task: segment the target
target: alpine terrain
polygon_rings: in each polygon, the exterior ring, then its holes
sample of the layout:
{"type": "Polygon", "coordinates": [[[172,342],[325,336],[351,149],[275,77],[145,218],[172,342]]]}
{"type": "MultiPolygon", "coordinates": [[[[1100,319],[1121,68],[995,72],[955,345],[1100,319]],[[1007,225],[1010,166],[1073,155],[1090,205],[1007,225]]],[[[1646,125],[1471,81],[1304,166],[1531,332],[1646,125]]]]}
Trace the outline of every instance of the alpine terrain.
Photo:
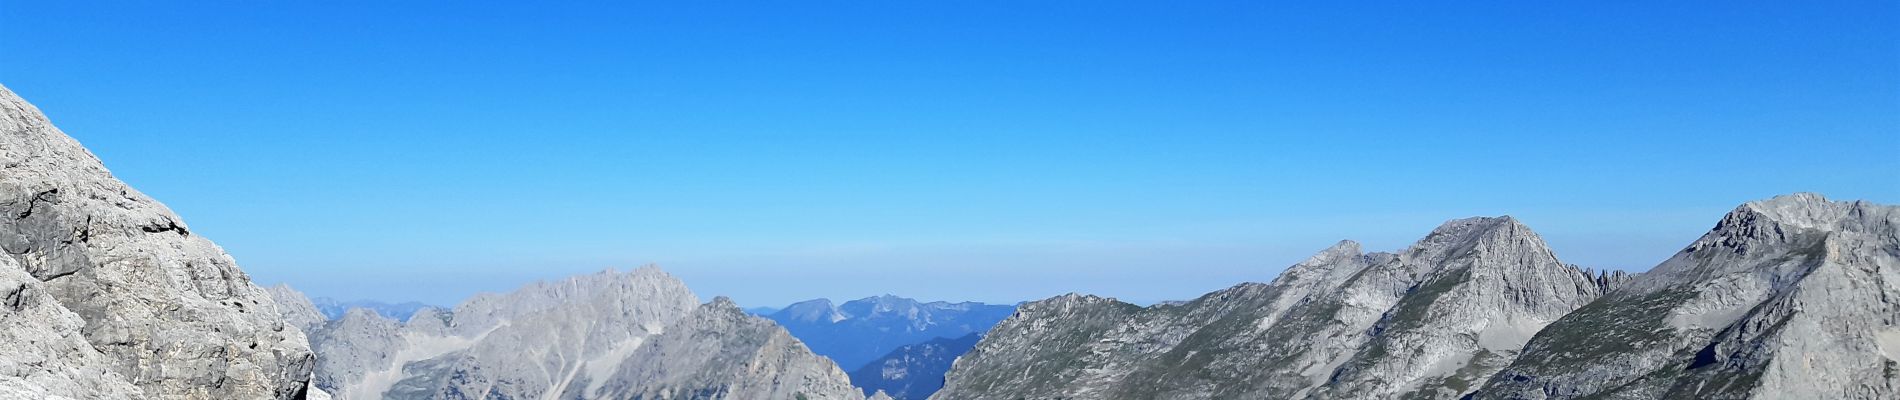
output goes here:
{"type": "Polygon", "coordinates": [[[1798,194],[1745,204],[1725,216],[1713,230],[1628,285],[1554,323],[1531,341],[1511,365],[1488,380],[1476,399],[1558,398],[1900,399],[1900,207],[1860,202],[1834,202],[1814,194],[1798,194]]]}
{"type": "Polygon", "coordinates": [[[835,304],[829,299],[817,299],[792,304],[768,316],[811,347],[814,352],[832,359],[846,369],[856,369],[882,357],[901,346],[920,343],[940,338],[955,338],[985,331],[1011,314],[1015,308],[1009,305],[995,305],[972,302],[923,302],[898,296],[884,295],[835,304]]]}
{"type": "Polygon", "coordinates": [[[197,233],[165,206],[116,179],[88,150],[53,126],[39,110],[0,85],[0,248],[6,253],[0,257],[0,398],[45,399],[298,399],[306,396],[315,360],[302,332],[284,321],[271,297],[251,280],[222,249],[197,233]]]}
{"type": "Polygon", "coordinates": [[[1809,193],[1744,204],[1724,218],[1712,231],[1649,272],[1631,278],[1618,273],[1595,273],[1558,263],[1537,237],[1510,217],[1454,220],[1403,252],[1362,254],[1352,242],[1344,242],[1291,268],[1271,284],[1244,284],[1183,304],[1144,308],[1093,296],[1070,295],[1026,304],[955,365],[938,399],[1475,398],[1479,399],[1674,398],[1782,399],[1791,398],[1886,399],[1900,396],[1898,306],[1900,208],[1863,202],[1834,202],[1809,193]]]}
{"type": "Polygon", "coordinates": [[[406,320],[420,310],[432,306],[418,302],[387,303],[369,300],[342,301],[329,298],[320,297],[311,300],[312,304],[328,319],[334,319],[341,318],[349,309],[360,308],[368,309],[380,315],[397,320],[406,320]]]}
{"type": "MultiPolygon", "coordinates": [[[[406,321],[393,320],[367,309],[351,309],[340,318],[308,327],[318,356],[315,383],[341,399],[441,399],[445,398],[542,399],[865,399],[834,363],[807,350],[804,345],[769,320],[747,314],[723,297],[702,305],[683,283],[653,266],[627,272],[608,271],[554,282],[534,283],[509,294],[485,294],[470,299],[450,310],[424,308],[406,321]]],[[[309,304],[308,300],[289,290],[284,303],[309,304]]]]}
{"type": "Polygon", "coordinates": [[[1016,315],[998,325],[971,352],[956,362],[945,386],[933,399],[1006,399],[1451,398],[1467,394],[1516,357],[1520,348],[1541,328],[1625,281],[1623,275],[1599,273],[1559,262],[1535,233],[1511,217],[1461,219],[1448,222],[1409,248],[1395,253],[1363,253],[1356,242],[1342,242],[1292,267],[1270,284],[1246,283],[1181,304],[1143,307],[1095,296],[1070,295],[1024,304],[1016,315]]]}
{"type": "Polygon", "coordinates": [[[909,399],[916,400],[926,399],[942,387],[945,376],[955,359],[973,348],[980,338],[979,334],[973,333],[959,338],[939,338],[921,343],[901,346],[885,356],[849,373],[852,381],[866,391],[882,391],[899,400],[909,399]]]}

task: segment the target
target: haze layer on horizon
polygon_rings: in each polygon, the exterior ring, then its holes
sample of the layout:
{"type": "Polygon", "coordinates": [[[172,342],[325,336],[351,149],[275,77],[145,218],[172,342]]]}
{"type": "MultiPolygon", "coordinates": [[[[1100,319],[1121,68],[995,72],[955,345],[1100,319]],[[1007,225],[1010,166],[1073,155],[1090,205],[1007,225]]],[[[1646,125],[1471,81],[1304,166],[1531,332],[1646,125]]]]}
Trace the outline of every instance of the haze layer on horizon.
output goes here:
{"type": "Polygon", "coordinates": [[[1074,3],[542,4],[454,2],[282,4],[168,4],[57,2],[0,6],[0,81],[35,103],[129,183],[175,208],[197,232],[219,241],[259,283],[289,282],[314,296],[451,304],[477,291],[507,291],[530,281],[657,262],[705,296],[730,295],[746,306],[775,306],[810,298],[847,299],[889,293],[930,300],[1013,302],[1078,291],[1142,302],[1188,298],[1241,281],[1269,281],[1283,268],[1341,239],[1359,240],[1368,251],[1398,250],[1449,218],[1511,214],[1541,233],[1566,262],[1639,272],[1668,257],[1741,202],[1799,191],[1888,203],[1900,201],[1900,6],[1892,2],[1744,5],[1723,2],[1655,4],[1377,4],[1337,5],[1074,3]]]}

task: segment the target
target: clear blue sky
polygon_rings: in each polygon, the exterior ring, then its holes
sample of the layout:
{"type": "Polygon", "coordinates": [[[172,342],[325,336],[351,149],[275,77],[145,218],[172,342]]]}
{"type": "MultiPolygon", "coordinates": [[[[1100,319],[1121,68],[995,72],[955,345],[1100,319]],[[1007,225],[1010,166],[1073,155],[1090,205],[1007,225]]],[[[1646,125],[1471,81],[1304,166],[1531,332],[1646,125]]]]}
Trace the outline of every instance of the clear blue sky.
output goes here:
{"type": "Polygon", "coordinates": [[[1283,268],[1340,239],[1360,239],[1371,250],[1400,249],[1448,218],[1513,214],[1540,231],[1566,261],[1597,267],[1645,270],[1689,242],[1740,202],[1796,191],[1900,204],[1900,2],[1498,2],[1290,5],[1265,2],[713,1],[660,4],[376,1],[292,2],[8,2],[0,3],[0,81],[34,102],[131,184],[165,202],[234,255],[259,283],[289,282],[316,296],[451,303],[476,291],[511,289],[531,280],[659,262],[705,296],[727,294],[750,306],[889,293],[929,299],[1013,302],[1080,290],[1139,302],[1186,298],[1239,282],[1271,280],[1283,268]]]}

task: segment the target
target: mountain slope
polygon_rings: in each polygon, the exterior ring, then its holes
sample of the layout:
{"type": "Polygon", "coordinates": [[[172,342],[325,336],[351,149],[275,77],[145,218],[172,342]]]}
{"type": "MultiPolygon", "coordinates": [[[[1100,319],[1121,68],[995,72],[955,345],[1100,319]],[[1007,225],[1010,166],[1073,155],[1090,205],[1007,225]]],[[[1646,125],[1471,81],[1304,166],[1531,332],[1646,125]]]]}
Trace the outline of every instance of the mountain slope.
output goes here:
{"type": "Polygon", "coordinates": [[[851,380],[870,395],[881,391],[896,399],[926,399],[942,387],[945,375],[956,358],[972,349],[980,339],[980,334],[973,333],[959,338],[940,338],[920,343],[902,346],[882,357],[850,373],[851,380]]]}
{"type": "Polygon", "coordinates": [[[1357,243],[1342,242],[1291,268],[1271,284],[1246,283],[1185,303],[1144,308],[1101,297],[1069,295],[1022,305],[1017,314],[995,327],[971,353],[956,361],[945,387],[932,399],[1125,399],[1451,397],[1476,389],[1476,383],[1508,362],[1517,347],[1545,324],[1598,296],[1609,279],[1557,261],[1539,237],[1512,218],[1452,220],[1403,252],[1362,254],[1357,243]]]}
{"type": "Polygon", "coordinates": [[[1600,398],[1888,399],[1900,396],[1900,281],[1900,208],[1863,202],[1833,202],[1813,194],[1798,194],[1745,204],[1727,215],[1712,231],[1627,286],[1560,320],[1529,343],[1520,359],[1488,381],[1476,399],[1600,398]]]}
{"type": "Polygon", "coordinates": [[[426,307],[405,322],[394,321],[367,309],[351,309],[342,317],[313,330],[312,341],[320,356],[316,382],[342,399],[533,398],[624,398],[631,395],[745,399],[862,399],[839,368],[808,350],[768,320],[744,314],[724,299],[702,306],[682,282],[651,266],[624,273],[611,271],[530,285],[509,294],[480,294],[448,312],[426,307]]]}
{"type": "Polygon", "coordinates": [[[0,301],[0,335],[0,398],[132,398],[145,397],[144,393],[111,367],[114,362],[95,349],[80,333],[84,322],[78,315],[66,309],[47,291],[42,283],[26,273],[12,257],[0,257],[0,301]]]}
{"type": "MultiPolygon", "coordinates": [[[[221,248],[194,232],[165,206],[120,182],[91,153],[56,128],[38,110],[4,87],[0,87],[0,248],[10,260],[6,269],[27,274],[15,292],[18,306],[7,313],[9,331],[34,330],[57,337],[60,356],[42,372],[33,368],[0,370],[5,386],[30,393],[79,398],[123,398],[122,382],[131,382],[145,397],[200,399],[303,398],[314,359],[302,333],[284,323],[268,293],[253,284],[221,248]],[[66,367],[102,372],[72,384],[51,377],[66,367]],[[73,337],[70,327],[73,317],[84,323],[73,337]]],[[[8,363],[35,357],[30,350],[15,348],[1,355],[8,363]]]]}
{"type": "Polygon", "coordinates": [[[861,367],[903,345],[919,343],[939,338],[954,338],[985,331],[1014,312],[1014,306],[977,303],[920,302],[908,298],[887,295],[854,300],[836,306],[825,298],[793,304],[768,316],[811,347],[814,352],[832,359],[842,366],[853,369],[861,367]]]}
{"type": "Polygon", "coordinates": [[[267,287],[266,291],[278,305],[278,311],[285,321],[293,326],[306,332],[315,327],[321,326],[330,319],[302,293],[287,284],[280,284],[275,286],[267,287]]]}
{"type": "Polygon", "coordinates": [[[595,394],[603,398],[699,398],[762,399],[864,399],[850,383],[848,377],[831,361],[812,353],[786,331],[767,320],[746,314],[728,299],[722,297],[699,308],[669,333],[660,335],[651,345],[641,347],[623,361],[595,394]]]}

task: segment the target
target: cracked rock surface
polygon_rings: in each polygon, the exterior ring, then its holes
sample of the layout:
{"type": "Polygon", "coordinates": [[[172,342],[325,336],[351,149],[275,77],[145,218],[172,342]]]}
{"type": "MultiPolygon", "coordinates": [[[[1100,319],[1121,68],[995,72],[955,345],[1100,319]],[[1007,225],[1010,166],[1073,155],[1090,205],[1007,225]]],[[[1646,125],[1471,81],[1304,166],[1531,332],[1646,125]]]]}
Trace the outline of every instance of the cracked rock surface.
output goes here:
{"type": "Polygon", "coordinates": [[[183,221],[163,205],[119,181],[94,156],[11,90],[0,86],[0,246],[5,260],[0,277],[11,286],[0,335],[0,393],[29,393],[28,397],[210,399],[303,399],[315,360],[301,331],[283,321],[272,298],[252,281],[221,248],[191,231],[183,221]]]}

